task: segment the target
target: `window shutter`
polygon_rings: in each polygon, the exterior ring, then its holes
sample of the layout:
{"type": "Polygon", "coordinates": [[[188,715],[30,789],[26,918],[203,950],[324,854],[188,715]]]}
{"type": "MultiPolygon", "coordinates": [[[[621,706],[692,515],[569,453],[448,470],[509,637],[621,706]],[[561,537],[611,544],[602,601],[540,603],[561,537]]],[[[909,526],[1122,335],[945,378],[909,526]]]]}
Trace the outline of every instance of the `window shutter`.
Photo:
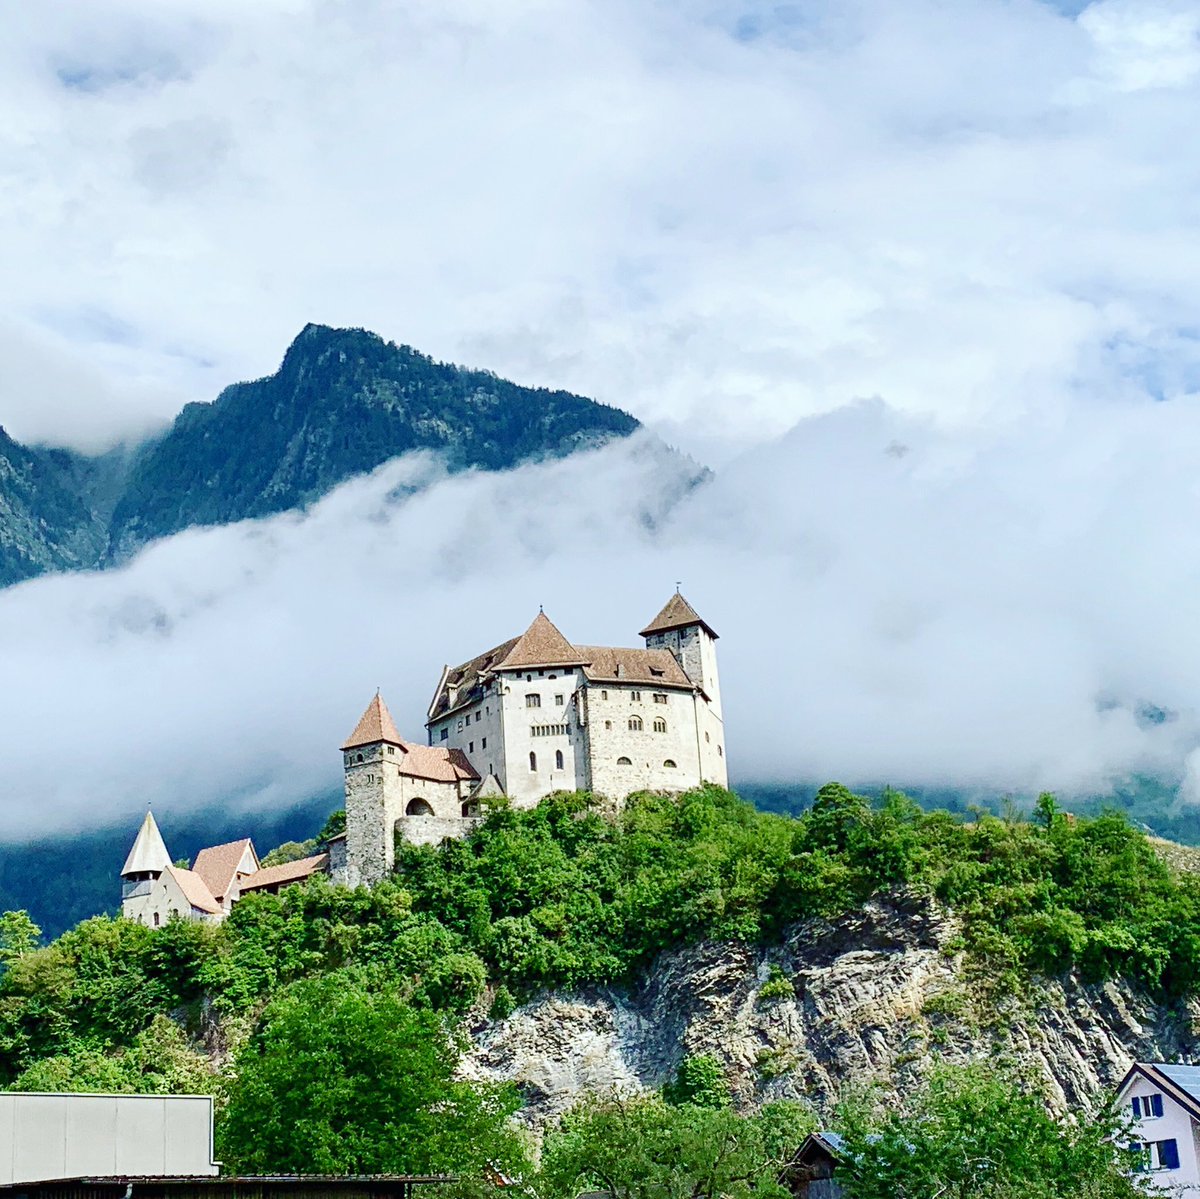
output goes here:
{"type": "Polygon", "coordinates": [[[1141,1101],[1139,1097],[1134,1097],[1132,1100],[1132,1110],[1134,1119],[1141,1119],[1142,1114],[1141,1109],[1141,1101]]]}
{"type": "Polygon", "coordinates": [[[1153,1116],[1157,1118],[1162,1117],[1163,1113],[1163,1099],[1161,1094],[1156,1093],[1150,1096],[1150,1109],[1153,1116]]]}
{"type": "Polygon", "coordinates": [[[1176,1139],[1169,1139],[1160,1143],[1160,1161],[1162,1166],[1167,1169],[1178,1169],[1180,1164],[1176,1139]]]}

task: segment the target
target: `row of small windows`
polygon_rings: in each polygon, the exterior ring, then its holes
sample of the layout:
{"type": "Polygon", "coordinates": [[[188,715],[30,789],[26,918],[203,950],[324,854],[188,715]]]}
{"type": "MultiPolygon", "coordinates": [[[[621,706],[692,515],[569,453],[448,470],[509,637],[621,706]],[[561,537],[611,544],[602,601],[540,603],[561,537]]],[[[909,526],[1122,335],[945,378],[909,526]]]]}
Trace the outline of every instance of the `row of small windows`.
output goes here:
{"type": "MultiPolygon", "coordinates": [[[[541,708],[541,697],[540,693],[527,693],[525,699],[527,708],[541,708]]],[[[560,707],[564,705],[565,699],[565,694],[554,694],[554,704],[560,707]]]]}
{"type": "MultiPolygon", "coordinates": [[[[564,769],[564,756],[563,751],[559,750],[555,752],[555,769],[560,771],[564,769]]],[[[536,753],[531,751],[529,755],[529,767],[531,771],[536,771],[538,768],[536,753]]]]}
{"type": "MultiPolygon", "coordinates": [[[[631,731],[643,731],[644,726],[642,718],[638,716],[631,716],[628,721],[628,729],[631,731]]],[[[667,733],[667,725],[665,719],[657,718],[653,722],[653,731],[656,733],[667,733]]],[[[606,722],[606,728],[611,727],[611,722],[606,722]]]]}
{"type": "MultiPolygon", "coordinates": [[[[631,759],[625,756],[622,756],[617,759],[617,766],[628,766],[632,765],[631,759]]],[[[677,763],[671,759],[666,759],[663,763],[663,768],[673,769],[677,768],[677,763]]]]}
{"type": "Polygon", "coordinates": [[[566,724],[548,724],[550,725],[531,726],[531,735],[535,737],[562,735],[569,735],[570,731],[570,726],[566,724]]]}
{"type": "MultiPolygon", "coordinates": [[[[653,702],[657,704],[668,704],[668,696],[664,693],[652,693],[653,702]]],[[[641,702],[643,693],[639,690],[634,690],[628,693],[631,700],[635,702],[641,702]]],[[[607,701],[609,697],[608,690],[600,690],[600,697],[602,701],[607,701]]]]}

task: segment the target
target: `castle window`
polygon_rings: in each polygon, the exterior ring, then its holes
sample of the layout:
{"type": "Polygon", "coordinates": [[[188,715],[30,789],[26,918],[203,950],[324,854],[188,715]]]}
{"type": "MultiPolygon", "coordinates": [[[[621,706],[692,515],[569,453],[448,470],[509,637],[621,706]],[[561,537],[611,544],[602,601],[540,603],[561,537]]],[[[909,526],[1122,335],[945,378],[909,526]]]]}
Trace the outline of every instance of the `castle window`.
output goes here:
{"type": "Polygon", "coordinates": [[[628,726],[630,731],[642,731],[643,727],[643,723],[641,718],[637,716],[629,717],[628,726]]]}
{"type": "Polygon", "coordinates": [[[604,724],[605,730],[612,730],[612,720],[605,720],[604,724]]]}
{"type": "Polygon", "coordinates": [[[389,755],[395,755],[395,747],[390,745],[387,748],[389,755]]]}
{"type": "Polygon", "coordinates": [[[555,763],[556,769],[560,771],[564,769],[564,757],[563,752],[560,750],[555,753],[555,763]]]}
{"type": "Polygon", "coordinates": [[[537,762],[536,753],[531,751],[529,755],[529,767],[531,771],[537,771],[537,762]]]}
{"type": "Polygon", "coordinates": [[[356,761],[361,764],[364,760],[364,757],[362,753],[358,753],[356,756],[356,761]]]}
{"type": "Polygon", "coordinates": [[[468,727],[471,722],[471,715],[472,714],[468,713],[465,718],[465,723],[468,727]]]}
{"type": "Polygon", "coordinates": [[[555,694],[554,701],[557,706],[560,706],[564,704],[564,696],[561,694],[555,694]]]}
{"type": "Polygon", "coordinates": [[[636,690],[631,692],[631,699],[636,702],[641,702],[641,694],[640,690],[636,690]]]}
{"type": "Polygon", "coordinates": [[[705,739],[706,743],[710,741],[710,736],[708,732],[706,730],[705,735],[705,739]]]}
{"type": "Polygon", "coordinates": [[[608,700],[608,690],[601,690],[601,700],[608,700]]]}
{"type": "Polygon", "coordinates": [[[548,678],[552,680],[557,679],[557,676],[558,677],[556,673],[552,673],[548,675],[548,678]]]}
{"type": "Polygon", "coordinates": [[[655,677],[663,677],[664,673],[663,669],[651,666],[650,671],[651,675],[655,677]]]}
{"type": "Polygon", "coordinates": [[[632,764],[630,758],[623,756],[617,759],[617,766],[628,766],[632,764]]]}
{"type": "Polygon", "coordinates": [[[539,670],[538,673],[539,678],[544,677],[545,673],[544,670],[539,670]]]}
{"type": "Polygon", "coordinates": [[[540,701],[540,694],[534,693],[529,693],[525,695],[526,708],[538,708],[541,706],[540,701]]]}
{"type": "Polygon", "coordinates": [[[659,718],[653,722],[653,729],[655,733],[666,733],[667,729],[666,720],[659,718]]]}
{"type": "Polygon", "coordinates": [[[156,911],[153,915],[153,919],[154,927],[160,927],[160,914],[156,911]]]}
{"type": "Polygon", "coordinates": [[[723,748],[720,746],[718,746],[718,752],[719,756],[723,757],[723,748]]]}
{"type": "Polygon", "coordinates": [[[445,741],[448,737],[448,727],[443,727],[440,732],[440,740],[445,741]]]}
{"type": "Polygon", "coordinates": [[[474,741],[469,741],[469,748],[468,752],[473,754],[474,750],[474,741]]]}
{"type": "Polygon", "coordinates": [[[425,799],[417,797],[410,801],[406,808],[406,815],[420,817],[432,817],[434,813],[432,806],[425,799]]]}
{"type": "Polygon", "coordinates": [[[481,748],[486,751],[487,745],[487,739],[486,737],[481,740],[481,748]]]}
{"type": "Polygon", "coordinates": [[[464,722],[462,718],[459,718],[457,725],[457,731],[462,732],[464,727],[464,722]]]}
{"type": "Polygon", "coordinates": [[[656,704],[666,704],[668,701],[668,696],[664,693],[654,693],[653,700],[656,704]]]}
{"type": "Polygon", "coordinates": [[[526,675],[527,682],[531,682],[533,677],[531,673],[530,673],[526,675]]]}
{"type": "Polygon", "coordinates": [[[470,802],[464,802],[461,806],[461,815],[464,817],[468,817],[472,815],[470,802]]]}
{"type": "Polygon", "coordinates": [[[674,769],[678,767],[675,761],[671,759],[664,760],[663,767],[670,769],[674,769]]]}

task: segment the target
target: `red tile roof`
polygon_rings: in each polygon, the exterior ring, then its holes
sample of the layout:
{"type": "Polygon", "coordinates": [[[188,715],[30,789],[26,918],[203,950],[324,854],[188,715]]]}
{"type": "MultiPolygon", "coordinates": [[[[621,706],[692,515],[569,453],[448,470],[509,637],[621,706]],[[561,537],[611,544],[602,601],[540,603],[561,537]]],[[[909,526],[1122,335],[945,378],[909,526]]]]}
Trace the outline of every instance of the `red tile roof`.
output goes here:
{"type": "Polygon", "coordinates": [[[501,669],[574,665],[582,664],[583,660],[577,648],[570,643],[544,613],[540,612],[527,630],[516,641],[502,660],[495,667],[501,669]]]}
{"type": "Polygon", "coordinates": [[[657,632],[664,632],[692,625],[700,625],[714,640],[718,636],[708,624],[700,618],[693,607],[677,591],[650,624],[643,629],[639,635],[644,637],[657,632]]]}
{"type": "Polygon", "coordinates": [[[174,878],[187,900],[193,908],[211,914],[216,914],[222,910],[203,879],[193,871],[171,865],[163,872],[174,878]]]}
{"type": "Polygon", "coordinates": [[[229,895],[240,864],[247,850],[251,853],[256,867],[258,860],[250,838],[203,849],[198,853],[192,868],[204,881],[211,894],[219,900],[229,895]]]}
{"type": "Polygon", "coordinates": [[[649,687],[685,687],[692,689],[694,685],[670,651],[665,649],[650,649],[579,646],[580,651],[586,654],[589,664],[583,668],[585,676],[592,682],[617,681],[621,682],[632,681],[642,683],[649,687]]]}
{"type": "Polygon", "coordinates": [[[380,694],[376,693],[353,731],[341,747],[343,751],[380,742],[388,742],[399,746],[404,744],[388,710],[380,694]]]}
{"type": "Polygon", "coordinates": [[[427,746],[406,742],[404,746],[406,753],[397,764],[402,774],[411,777],[440,782],[477,781],[480,777],[462,750],[427,746]]]}
{"type": "Polygon", "coordinates": [[[320,854],[270,867],[264,867],[241,882],[241,893],[270,888],[292,882],[300,881],[324,870],[328,860],[328,854],[320,854]]]}

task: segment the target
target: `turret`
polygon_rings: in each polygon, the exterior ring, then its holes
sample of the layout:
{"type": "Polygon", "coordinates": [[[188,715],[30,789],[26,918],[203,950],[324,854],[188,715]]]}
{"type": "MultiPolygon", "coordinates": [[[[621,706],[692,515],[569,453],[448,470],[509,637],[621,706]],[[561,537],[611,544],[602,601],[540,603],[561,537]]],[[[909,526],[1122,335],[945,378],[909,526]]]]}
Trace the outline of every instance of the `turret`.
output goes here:
{"type": "Polygon", "coordinates": [[[171,860],[152,812],[148,810],[121,871],[123,908],[127,907],[129,901],[149,894],[153,884],[171,864],[171,860]]]}
{"type": "Polygon", "coordinates": [[[719,719],[721,715],[720,690],[715,645],[718,636],[677,590],[657,616],[640,634],[645,640],[647,648],[665,648],[670,650],[686,674],[699,688],[708,702],[710,710],[719,719]]]}
{"type": "Polygon", "coordinates": [[[403,811],[398,764],[408,751],[381,696],[376,693],[354,730],[342,746],[345,780],[347,882],[352,886],[378,883],[389,875],[394,863],[394,824],[403,811]]]}

